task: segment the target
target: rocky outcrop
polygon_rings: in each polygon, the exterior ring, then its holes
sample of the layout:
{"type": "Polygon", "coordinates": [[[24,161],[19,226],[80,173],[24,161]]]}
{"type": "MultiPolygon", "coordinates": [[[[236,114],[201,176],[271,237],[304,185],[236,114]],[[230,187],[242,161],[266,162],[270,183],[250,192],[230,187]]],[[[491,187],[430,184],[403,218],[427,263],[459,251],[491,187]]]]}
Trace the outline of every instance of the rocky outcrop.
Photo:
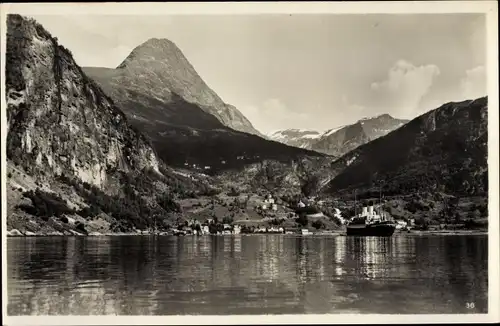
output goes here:
{"type": "Polygon", "coordinates": [[[149,168],[158,171],[159,160],[146,138],[128,124],[126,117],[93,80],[87,77],[74,60],[70,51],[66,49],[40,25],[33,20],[17,15],[9,15],[7,20],[6,82],[7,120],[7,158],[31,173],[40,177],[63,174],[75,176],[81,180],[100,187],[105,186],[110,171],[120,170],[126,172],[149,168]]]}

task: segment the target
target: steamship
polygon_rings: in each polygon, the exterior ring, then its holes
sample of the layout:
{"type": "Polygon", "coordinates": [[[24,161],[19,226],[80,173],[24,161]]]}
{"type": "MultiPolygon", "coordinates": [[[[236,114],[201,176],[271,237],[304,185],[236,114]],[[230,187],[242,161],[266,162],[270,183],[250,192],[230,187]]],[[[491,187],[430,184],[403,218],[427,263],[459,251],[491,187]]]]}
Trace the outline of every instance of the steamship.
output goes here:
{"type": "Polygon", "coordinates": [[[362,236],[376,236],[387,237],[392,236],[396,228],[396,225],[393,221],[387,220],[382,212],[379,214],[374,211],[374,207],[371,205],[367,207],[363,207],[362,213],[356,215],[348,221],[347,226],[346,224],[347,235],[362,236]]]}

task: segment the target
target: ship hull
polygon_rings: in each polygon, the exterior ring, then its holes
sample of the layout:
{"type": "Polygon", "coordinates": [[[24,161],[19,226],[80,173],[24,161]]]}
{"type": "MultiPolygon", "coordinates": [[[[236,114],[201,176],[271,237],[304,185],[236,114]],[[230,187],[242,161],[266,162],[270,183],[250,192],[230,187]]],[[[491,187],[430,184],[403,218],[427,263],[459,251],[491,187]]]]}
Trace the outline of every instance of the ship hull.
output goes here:
{"type": "Polygon", "coordinates": [[[374,225],[359,225],[347,226],[347,236],[371,236],[388,237],[392,236],[396,229],[395,225],[391,224],[378,224],[374,225]]]}

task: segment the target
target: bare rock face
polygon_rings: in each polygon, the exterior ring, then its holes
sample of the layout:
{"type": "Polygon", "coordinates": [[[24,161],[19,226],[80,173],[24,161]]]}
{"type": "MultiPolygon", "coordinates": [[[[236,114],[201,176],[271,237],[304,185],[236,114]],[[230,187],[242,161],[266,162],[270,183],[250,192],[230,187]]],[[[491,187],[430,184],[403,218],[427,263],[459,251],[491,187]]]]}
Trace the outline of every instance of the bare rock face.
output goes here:
{"type": "Polygon", "coordinates": [[[31,19],[27,19],[19,15],[9,15],[7,19],[6,90],[8,133],[7,138],[7,158],[32,173],[40,176],[49,175],[72,174],[81,180],[100,187],[105,186],[109,172],[119,170],[127,172],[150,168],[158,171],[159,162],[153,150],[146,139],[129,125],[125,116],[93,81],[87,77],[73,59],[71,53],[63,47],[40,25],[31,19]]]}
{"type": "MultiPolygon", "coordinates": [[[[109,94],[124,107],[138,94],[144,95],[162,102],[165,107],[175,101],[177,96],[189,103],[195,104],[203,111],[213,116],[223,125],[235,130],[257,135],[260,135],[247,118],[233,106],[223,102],[221,98],[206,84],[180,50],[174,43],[167,39],[161,39],[153,38],[136,47],[129,55],[116,69],[98,68],[89,67],[84,69],[88,74],[104,87],[105,91],[109,94]]],[[[182,119],[186,125],[196,125],[201,118],[206,119],[201,113],[185,112],[175,112],[175,115],[181,116],[190,115],[182,119]]],[[[215,128],[211,124],[207,126],[215,128]]]]}

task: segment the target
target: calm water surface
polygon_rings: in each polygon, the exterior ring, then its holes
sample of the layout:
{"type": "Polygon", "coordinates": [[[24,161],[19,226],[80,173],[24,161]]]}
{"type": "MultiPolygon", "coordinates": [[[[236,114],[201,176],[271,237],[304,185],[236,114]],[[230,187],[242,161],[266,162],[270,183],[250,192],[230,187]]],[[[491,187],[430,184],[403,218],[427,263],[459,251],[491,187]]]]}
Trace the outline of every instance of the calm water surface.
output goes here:
{"type": "Polygon", "coordinates": [[[204,314],[279,314],[330,313],[487,313],[487,236],[410,236],[396,235],[390,238],[364,238],[337,236],[240,235],[242,236],[162,237],[121,236],[111,237],[70,237],[8,238],[8,315],[78,315],[99,314],[142,315],[204,314]],[[467,308],[467,303],[474,303],[474,308],[467,308]]]}

